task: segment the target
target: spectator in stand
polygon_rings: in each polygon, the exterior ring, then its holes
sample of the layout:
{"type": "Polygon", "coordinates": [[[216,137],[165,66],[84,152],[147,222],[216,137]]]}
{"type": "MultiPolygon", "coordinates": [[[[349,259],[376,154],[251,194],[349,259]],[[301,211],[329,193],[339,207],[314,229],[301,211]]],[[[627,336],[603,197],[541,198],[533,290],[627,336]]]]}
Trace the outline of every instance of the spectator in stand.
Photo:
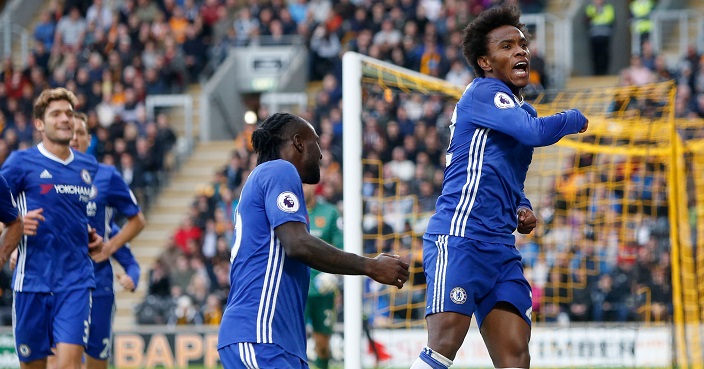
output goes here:
{"type": "Polygon", "coordinates": [[[157,259],[149,273],[149,278],[148,295],[160,297],[166,297],[170,296],[171,290],[171,281],[169,275],[169,271],[167,266],[161,259],[157,259]]]}
{"type": "Polygon", "coordinates": [[[219,0],[205,0],[202,7],[200,9],[200,18],[202,21],[202,36],[206,38],[212,37],[213,33],[213,28],[218,21],[222,13],[221,11],[224,7],[219,0]]]}
{"type": "Polygon", "coordinates": [[[202,236],[202,230],[195,225],[191,217],[185,217],[180,227],[176,231],[173,238],[175,245],[183,252],[188,254],[190,252],[188,248],[188,240],[200,240],[202,236]]]}
{"type": "Polygon", "coordinates": [[[608,74],[611,55],[610,52],[610,47],[615,17],[615,11],[613,5],[605,0],[592,0],[585,10],[586,20],[588,24],[591,47],[592,61],[595,75],[604,75],[608,74]]]}
{"type": "MultiPolygon", "coordinates": [[[[178,44],[183,44],[186,39],[187,34],[187,30],[190,23],[186,17],[182,7],[178,6],[175,6],[172,14],[168,21],[170,31],[173,36],[175,40],[178,44]]],[[[151,50],[154,51],[153,41],[149,41],[153,43],[152,44],[151,50]]],[[[145,49],[146,52],[146,46],[145,49]]]]}
{"type": "Polygon", "coordinates": [[[598,285],[592,294],[593,306],[593,320],[599,322],[609,321],[613,322],[615,321],[622,322],[627,320],[628,316],[628,312],[626,309],[624,300],[626,296],[620,293],[620,291],[614,289],[614,278],[609,274],[601,274],[598,285]]]}
{"type": "Polygon", "coordinates": [[[168,318],[168,325],[174,326],[175,325],[200,325],[203,321],[201,316],[191,297],[186,295],[178,297],[176,306],[173,315],[168,318]]]}
{"type": "Polygon", "coordinates": [[[37,43],[41,43],[45,49],[51,50],[53,47],[55,37],[56,25],[52,18],[51,19],[52,14],[48,11],[44,11],[41,15],[38,23],[35,27],[34,35],[34,39],[37,43]]]}
{"type": "Polygon", "coordinates": [[[652,30],[652,26],[651,15],[657,4],[658,0],[631,0],[629,6],[632,28],[631,32],[638,35],[642,46],[644,42],[648,41],[650,37],[650,33],[652,30]]]}
{"type": "Polygon", "coordinates": [[[250,41],[251,37],[258,28],[259,26],[259,21],[253,17],[249,8],[243,7],[239,12],[238,16],[234,23],[234,26],[238,40],[238,45],[241,46],[247,45],[250,41]]]}
{"type": "Polygon", "coordinates": [[[381,29],[374,35],[373,40],[373,44],[379,46],[383,54],[388,54],[391,49],[392,49],[400,43],[402,38],[402,33],[398,29],[394,28],[393,22],[391,18],[385,18],[381,24],[381,29]]]}
{"type": "Polygon", "coordinates": [[[151,0],[137,0],[137,4],[134,10],[130,15],[134,14],[138,18],[140,22],[147,24],[153,23],[157,18],[157,14],[161,12],[155,2],[151,0]]]}
{"type": "Polygon", "coordinates": [[[94,24],[96,28],[101,30],[106,31],[110,29],[112,25],[113,17],[112,12],[107,4],[104,4],[103,0],[93,0],[93,4],[88,8],[86,15],[86,22],[89,24],[94,24]]]}
{"type": "Polygon", "coordinates": [[[644,40],[641,46],[641,52],[640,56],[642,65],[653,71],[655,70],[655,60],[657,56],[653,48],[652,42],[649,40],[644,40]]]}
{"type": "Polygon", "coordinates": [[[186,72],[188,72],[189,84],[198,81],[198,77],[200,73],[205,65],[207,54],[207,48],[202,38],[198,33],[194,25],[188,25],[186,29],[186,39],[183,44],[182,47],[185,59],[186,72]]]}
{"type": "Polygon", "coordinates": [[[79,53],[82,49],[87,25],[85,21],[82,17],[78,7],[74,7],[70,9],[68,14],[61,18],[56,28],[54,44],[52,51],[55,54],[62,54],[67,53],[70,55],[79,53]]]}
{"type": "Polygon", "coordinates": [[[311,38],[310,45],[310,71],[309,80],[314,81],[320,81],[325,75],[333,70],[340,61],[339,54],[341,50],[341,45],[340,40],[337,34],[328,30],[324,25],[318,25],[315,29],[311,38]]]}
{"type": "Polygon", "coordinates": [[[646,84],[655,82],[656,77],[652,70],[643,65],[641,57],[637,55],[632,55],[630,61],[630,66],[624,69],[621,74],[623,85],[630,85],[641,86],[646,84]]]}
{"type": "Polygon", "coordinates": [[[452,62],[450,69],[446,75],[445,80],[455,85],[464,87],[468,85],[474,78],[473,74],[467,66],[466,63],[458,59],[452,62]]]}
{"type": "Polygon", "coordinates": [[[203,307],[201,311],[201,315],[203,316],[203,323],[207,325],[219,326],[222,319],[223,310],[222,305],[222,299],[219,295],[215,294],[210,294],[207,298],[206,303],[203,307]]]}

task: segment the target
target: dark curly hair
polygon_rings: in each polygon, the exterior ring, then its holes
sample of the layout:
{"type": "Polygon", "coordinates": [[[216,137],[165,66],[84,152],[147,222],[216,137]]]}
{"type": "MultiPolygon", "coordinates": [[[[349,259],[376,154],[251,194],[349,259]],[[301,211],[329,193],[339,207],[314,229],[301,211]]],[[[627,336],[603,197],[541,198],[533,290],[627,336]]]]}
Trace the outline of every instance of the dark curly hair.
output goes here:
{"type": "Polygon", "coordinates": [[[478,77],[485,77],[485,72],[479,65],[477,59],[488,54],[487,35],[492,31],[497,28],[507,25],[515,27],[522,31],[526,37],[529,37],[524,24],[520,22],[521,11],[517,7],[504,5],[499,7],[494,7],[484,11],[464,29],[462,46],[464,55],[467,61],[472,67],[478,77]]]}
{"type": "Polygon", "coordinates": [[[275,113],[264,120],[259,127],[252,134],[251,141],[255,152],[259,155],[257,159],[257,165],[276,159],[280,159],[280,147],[286,140],[286,138],[292,136],[297,128],[298,124],[303,122],[301,118],[295,115],[288,113],[275,113]]]}

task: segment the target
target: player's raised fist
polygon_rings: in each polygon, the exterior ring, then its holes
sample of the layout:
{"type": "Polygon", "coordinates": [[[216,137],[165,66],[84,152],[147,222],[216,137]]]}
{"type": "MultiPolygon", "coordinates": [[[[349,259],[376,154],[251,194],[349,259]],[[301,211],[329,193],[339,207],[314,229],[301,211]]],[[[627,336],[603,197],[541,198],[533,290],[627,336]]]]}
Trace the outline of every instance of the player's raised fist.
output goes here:
{"type": "Polygon", "coordinates": [[[519,233],[523,234],[527,234],[531,233],[534,228],[536,227],[537,223],[537,219],[533,211],[527,208],[520,208],[518,211],[518,224],[517,229],[519,233]]]}
{"type": "Polygon", "coordinates": [[[588,119],[584,124],[584,125],[580,131],[579,132],[579,133],[583,133],[587,131],[589,123],[588,119]]]}
{"type": "Polygon", "coordinates": [[[397,286],[400,290],[408,279],[409,275],[409,266],[407,262],[402,261],[398,255],[380,254],[373,259],[369,273],[367,275],[376,281],[380,283],[397,286]]]}

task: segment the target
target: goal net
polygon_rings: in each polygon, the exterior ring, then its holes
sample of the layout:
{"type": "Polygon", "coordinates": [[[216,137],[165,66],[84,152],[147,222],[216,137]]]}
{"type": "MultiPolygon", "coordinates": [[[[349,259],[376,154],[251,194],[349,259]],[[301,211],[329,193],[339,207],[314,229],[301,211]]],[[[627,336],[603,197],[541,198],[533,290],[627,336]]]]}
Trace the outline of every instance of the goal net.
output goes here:
{"type": "MultiPolygon", "coordinates": [[[[525,273],[533,288],[533,333],[531,341],[532,367],[637,367],[702,366],[701,331],[704,291],[704,254],[696,249],[703,244],[704,222],[698,221],[704,212],[704,125],[701,119],[675,119],[675,84],[667,82],[638,87],[618,87],[544,93],[529,100],[542,116],[578,107],[590,119],[588,134],[568,136],[555,145],[536,149],[524,188],[540,223],[530,236],[517,235],[517,247],[522,253],[525,273]]],[[[345,249],[370,256],[383,252],[398,254],[411,264],[411,277],[402,290],[377,284],[367,278],[346,277],[344,292],[345,369],[376,366],[381,359],[386,368],[408,368],[425,344],[425,283],[422,266],[422,236],[440,190],[452,111],[465,88],[354,53],[346,53],[343,59],[343,152],[345,249]],[[384,355],[375,354],[369,338],[380,344],[384,355]],[[363,333],[362,321],[371,329],[363,333]]],[[[453,367],[492,367],[491,362],[474,322],[453,367]]]]}

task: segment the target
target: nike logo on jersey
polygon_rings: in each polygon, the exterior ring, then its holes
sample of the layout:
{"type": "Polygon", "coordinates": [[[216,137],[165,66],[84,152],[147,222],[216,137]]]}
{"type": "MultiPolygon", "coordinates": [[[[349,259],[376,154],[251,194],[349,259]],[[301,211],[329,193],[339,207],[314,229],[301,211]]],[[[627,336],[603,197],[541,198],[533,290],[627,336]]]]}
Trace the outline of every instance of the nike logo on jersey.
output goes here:
{"type": "Polygon", "coordinates": [[[40,178],[45,179],[49,179],[54,177],[45,169],[45,170],[41,172],[40,177],[40,178]]]}

